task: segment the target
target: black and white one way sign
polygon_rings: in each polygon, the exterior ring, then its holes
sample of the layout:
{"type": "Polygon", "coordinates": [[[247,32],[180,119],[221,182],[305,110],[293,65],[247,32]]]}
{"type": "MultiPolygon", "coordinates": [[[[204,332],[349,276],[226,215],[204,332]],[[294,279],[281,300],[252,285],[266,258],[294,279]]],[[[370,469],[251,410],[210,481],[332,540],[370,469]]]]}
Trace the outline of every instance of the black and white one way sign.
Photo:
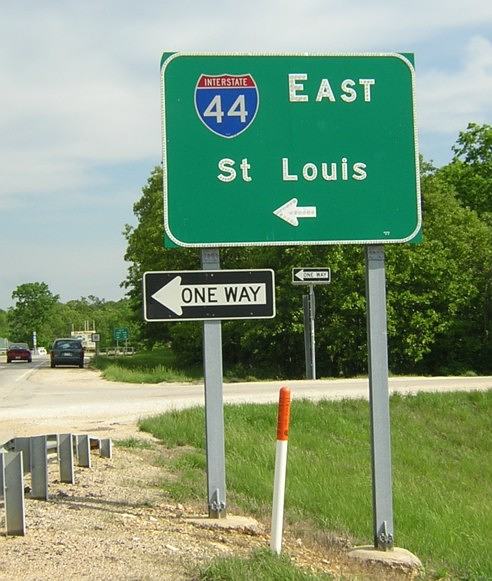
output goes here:
{"type": "Polygon", "coordinates": [[[307,267],[303,268],[292,268],[292,284],[327,284],[331,282],[331,269],[327,267],[307,267]]]}
{"type": "Polygon", "coordinates": [[[144,303],[144,320],[149,321],[170,321],[222,319],[273,318],[275,313],[274,272],[268,268],[263,270],[210,270],[150,272],[144,273],[143,281],[144,303]]]}

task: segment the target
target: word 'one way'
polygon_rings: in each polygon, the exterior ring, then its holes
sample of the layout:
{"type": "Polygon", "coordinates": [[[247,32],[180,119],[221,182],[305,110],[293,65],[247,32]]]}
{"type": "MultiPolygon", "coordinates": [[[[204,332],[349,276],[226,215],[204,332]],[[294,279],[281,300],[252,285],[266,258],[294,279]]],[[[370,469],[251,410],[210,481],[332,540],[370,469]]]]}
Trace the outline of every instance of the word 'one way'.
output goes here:
{"type": "Polygon", "coordinates": [[[265,283],[255,283],[251,284],[241,283],[213,284],[181,284],[182,280],[181,276],[177,276],[151,296],[152,298],[179,316],[183,314],[183,307],[208,306],[260,305],[267,303],[266,288],[265,283]]]}

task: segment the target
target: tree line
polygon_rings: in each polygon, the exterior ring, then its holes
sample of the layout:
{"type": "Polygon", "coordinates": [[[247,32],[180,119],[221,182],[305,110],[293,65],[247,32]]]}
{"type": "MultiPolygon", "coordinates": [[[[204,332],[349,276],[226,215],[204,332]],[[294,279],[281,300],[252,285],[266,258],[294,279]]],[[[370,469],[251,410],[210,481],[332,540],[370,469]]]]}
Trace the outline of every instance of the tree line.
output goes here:
{"type": "Polygon", "coordinates": [[[91,295],[80,299],[61,303],[58,295],[52,293],[47,284],[43,282],[33,282],[19,285],[12,294],[15,305],[7,311],[0,310],[0,337],[7,337],[12,342],[26,342],[32,347],[33,330],[37,333],[37,345],[49,348],[55,338],[70,336],[72,330],[79,331],[84,331],[86,320],[92,330],[94,324],[96,330],[101,336],[100,348],[105,349],[114,345],[113,330],[117,328],[124,327],[129,329],[130,341],[137,338],[138,330],[132,320],[133,316],[127,298],[119,301],[107,301],[91,295]]]}

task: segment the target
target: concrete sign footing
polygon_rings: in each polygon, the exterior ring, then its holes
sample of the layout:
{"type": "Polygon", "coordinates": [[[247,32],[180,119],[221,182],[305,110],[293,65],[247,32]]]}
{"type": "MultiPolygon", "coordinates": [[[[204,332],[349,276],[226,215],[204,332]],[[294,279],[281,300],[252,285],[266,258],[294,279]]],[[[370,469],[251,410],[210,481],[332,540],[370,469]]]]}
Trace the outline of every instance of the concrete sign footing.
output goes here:
{"type": "Polygon", "coordinates": [[[423,569],[422,563],[416,556],[406,549],[395,547],[390,550],[384,551],[369,545],[355,548],[348,553],[349,558],[364,562],[369,562],[386,565],[393,567],[402,567],[406,569],[417,570],[423,569]]]}

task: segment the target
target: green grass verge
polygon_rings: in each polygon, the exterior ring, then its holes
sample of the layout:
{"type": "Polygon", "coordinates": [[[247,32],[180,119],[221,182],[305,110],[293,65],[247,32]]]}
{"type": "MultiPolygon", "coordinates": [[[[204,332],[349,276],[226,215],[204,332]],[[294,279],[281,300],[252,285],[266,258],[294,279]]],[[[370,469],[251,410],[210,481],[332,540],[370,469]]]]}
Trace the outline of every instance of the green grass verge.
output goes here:
{"type": "Polygon", "coordinates": [[[172,351],[163,348],[152,351],[141,352],[131,356],[110,357],[102,355],[93,358],[91,366],[101,370],[104,378],[111,381],[134,383],[191,382],[198,380],[203,376],[200,369],[192,369],[185,372],[176,368],[172,351]]]}
{"type": "MultiPolygon", "coordinates": [[[[492,391],[484,392],[398,396],[391,397],[395,533],[395,543],[418,555],[432,571],[464,579],[492,578],[492,553],[489,549],[492,518],[492,465],[490,461],[492,448],[492,391]]],[[[292,407],[286,498],[286,527],[310,526],[313,534],[327,532],[349,537],[355,543],[370,543],[372,538],[371,482],[368,402],[360,400],[316,403],[295,400],[292,407]]],[[[270,515],[275,445],[276,405],[238,405],[225,407],[227,479],[229,501],[245,511],[265,517],[270,515]]],[[[187,446],[172,466],[180,475],[178,482],[169,482],[165,488],[178,499],[206,499],[203,408],[196,408],[166,414],[141,421],[140,428],[159,438],[169,447],[187,446]]]]}
{"type": "Polygon", "coordinates": [[[134,449],[150,449],[153,447],[151,443],[145,440],[131,436],[131,437],[125,439],[117,440],[115,441],[115,445],[118,447],[134,449]]]}
{"type": "Polygon", "coordinates": [[[126,369],[117,364],[106,366],[102,374],[105,379],[112,381],[132,383],[157,383],[166,382],[170,383],[175,382],[188,382],[192,380],[187,375],[160,365],[151,370],[139,369],[126,369]]]}
{"type": "MultiPolygon", "coordinates": [[[[91,366],[101,370],[104,378],[110,381],[127,382],[131,383],[194,382],[203,380],[203,369],[201,364],[193,368],[188,367],[184,368],[180,367],[172,350],[168,347],[162,347],[147,351],[138,352],[134,355],[111,357],[100,355],[91,359],[91,366]]],[[[237,364],[230,366],[224,365],[223,376],[224,382],[278,381],[286,378],[273,369],[269,368],[259,369],[255,364],[254,368],[241,364],[237,364]]],[[[462,372],[462,376],[477,376],[473,371],[462,372]]],[[[302,369],[297,379],[304,379],[302,369]]],[[[318,379],[331,379],[328,377],[321,377],[318,379]]]]}
{"type": "MultiPolygon", "coordinates": [[[[202,366],[184,369],[180,368],[171,349],[167,348],[160,348],[149,351],[143,351],[130,356],[111,357],[104,355],[100,355],[92,359],[91,366],[102,371],[102,376],[109,381],[127,382],[131,383],[194,382],[203,380],[203,371],[202,366]]],[[[237,365],[224,369],[224,382],[271,380],[279,379],[277,374],[271,369],[256,370],[254,371],[242,365],[237,365]]]]}
{"type": "MultiPolygon", "coordinates": [[[[201,365],[194,368],[180,369],[171,350],[166,348],[161,348],[150,351],[140,352],[130,356],[109,357],[105,355],[100,355],[92,359],[91,366],[102,371],[102,376],[109,381],[113,381],[133,383],[194,382],[203,380],[203,371],[201,365]]],[[[277,379],[276,373],[268,369],[256,370],[254,375],[251,370],[239,364],[229,369],[224,369],[224,381],[229,382],[268,380],[277,379]]]]}
{"type": "Polygon", "coordinates": [[[249,558],[228,557],[215,559],[200,571],[198,579],[202,581],[304,581],[327,580],[332,578],[324,575],[312,575],[299,569],[293,565],[287,557],[274,555],[268,550],[255,551],[249,558]]]}

